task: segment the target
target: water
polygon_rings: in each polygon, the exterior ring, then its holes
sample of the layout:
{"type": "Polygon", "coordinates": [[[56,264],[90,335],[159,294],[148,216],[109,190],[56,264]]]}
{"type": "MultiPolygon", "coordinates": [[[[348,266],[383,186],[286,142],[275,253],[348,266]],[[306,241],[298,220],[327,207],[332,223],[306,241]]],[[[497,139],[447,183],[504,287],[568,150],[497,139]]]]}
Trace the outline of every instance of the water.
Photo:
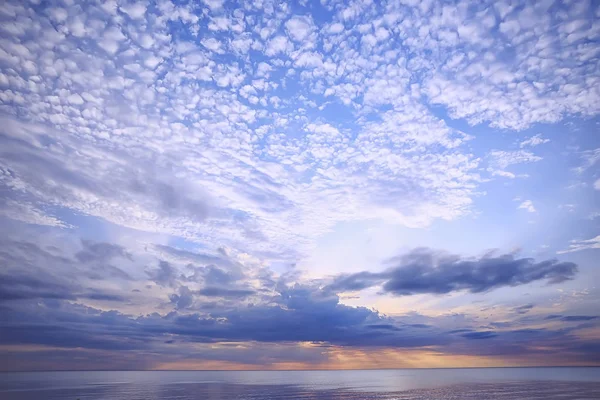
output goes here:
{"type": "Polygon", "coordinates": [[[309,399],[314,400],[328,399],[345,400],[372,399],[419,400],[474,400],[497,399],[505,400],[554,399],[600,399],[600,368],[490,368],[486,369],[415,369],[347,371],[109,371],[0,373],[0,400],[31,400],[35,399],[88,400],[118,399],[151,400],[157,399],[176,400],[200,399],[213,400],[309,399]]]}

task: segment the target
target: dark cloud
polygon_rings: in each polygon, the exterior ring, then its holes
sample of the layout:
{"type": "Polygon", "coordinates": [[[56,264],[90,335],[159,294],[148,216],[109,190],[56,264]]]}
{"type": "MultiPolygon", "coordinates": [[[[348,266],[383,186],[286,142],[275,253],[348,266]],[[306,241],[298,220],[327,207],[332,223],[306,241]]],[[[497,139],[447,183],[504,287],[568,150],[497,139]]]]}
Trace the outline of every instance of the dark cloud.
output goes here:
{"type": "Polygon", "coordinates": [[[390,330],[397,331],[395,330],[400,330],[399,328],[391,324],[372,324],[364,326],[369,329],[373,329],[390,330]]]}
{"type": "Polygon", "coordinates": [[[189,251],[169,246],[156,244],[152,246],[160,252],[163,252],[170,255],[202,266],[213,265],[219,267],[230,269],[237,269],[242,268],[240,264],[229,257],[226,252],[221,249],[218,255],[209,254],[189,251]]]}
{"type": "Polygon", "coordinates": [[[572,316],[554,315],[550,315],[545,318],[547,320],[558,320],[566,322],[576,322],[589,321],[594,320],[598,318],[598,316],[575,315],[572,316]]]}
{"type": "Polygon", "coordinates": [[[129,261],[133,261],[132,255],[122,247],[114,244],[99,242],[95,242],[87,240],[81,240],[82,249],[73,255],[80,265],[87,264],[89,268],[86,268],[85,275],[91,279],[97,280],[110,279],[115,279],[132,280],[132,277],[126,272],[110,263],[113,258],[121,258],[129,261]]]}
{"type": "Polygon", "coordinates": [[[508,286],[516,286],[543,280],[550,284],[560,283],[573,278],[577,270],[576,264],[569,262],[560,262],[556,260],[548,260],[537,262],[530,258],[516,258],[511,254],[499,256],[486,256],[479,259],[462,259],[457,256],[447,255],[424,248],[415,250],[407,255],[394,258],[388,262],[394,266],[380,273],[363,272],[338,276],[329,287],[334,291],[353,291],[381,285],[384,292],[400,296],[426,293],[443,294],[461,290],[478,293],[508,286]]]}
{"type": "Polygon", "coordinates": [[[54,299],[75,299],[76,297],[73,291],[73,286],[65,282],[56,281],[54,278],[46,274],[36,276],[20,273],[12,273],[8,274],[0,272],[0,300],[17,300],[41,298],[54,299]]]}
{"type": "Polygon", "coordinates": [[[571,322],[588,321],[593,320],[599,318],[596,316],[564,316],[566,317],[562,317],[561,320],[567,322],[571,322]]]}
{"type": "MultiPolygon", "coordinates": [[[[225,342],[248,341],[276,343],[303,342],[331,343],[336,345],[369,347],[378,346],[414,347],[447,343],[447,338],[434,333],[417,335],[411,332],[408,325],[402,329],[391,329],[394,325],[392,320],[366,308],[343,306],[334,294],[324,292],[317,288],[298,285],[288,286],[280,285],[280,292],[273,305],[253,305],[211,309],[208,314],[183,314],[172,312],[166,315],[155,314],[137,317],[129,316],[115,311],[105,312],[92,308],[59,300],[55,303],[43,302],[27,302],[17,306],[0,310],[0,318],[9,322],[0,327],[0,343],[40,344],[55,346],[131,350],[151,347],[166,340],[176,340],[180,342],[225,342]]],[[[190,304],[190,291],[182,287],[177,295],[171,296],[171,301],[182,309],[190,304]]]]}
{"type": "Polygon", "coordinates": [[[468,329],[457,329],[449,331],[446,333],[450,334],[465,333],[472,332],[472,330],[468,329]]]}
{"type": "Polygon", "coordinates": [[[132,261],[132,255],[122,247],[114,244],[99,242],[95,242],[87,240],[81,240],[82,250],[76,253],[75,257],[78,261],[86,263],[91,262],[105,262],[115,257],[121,257],[132,261]]]}
{"type": "MultiPolygon", "coordinates": [[[[0,259],[3,263],[0,273],[0,344],[34,344],[80,351],[116,352],[137,355],[140,365],[146,365],[145,354],[152,354],[175,360],[193,355],[196,347],[219,343],[219,349],[227,343],[250,342],[255,346],[282,346],[297,342],[312,342],[316,347],[337,346],[359,348],[426,348],[451,354],[477,354],[495,356],[527,353],[530,343],[580,354],[582,348],[595,349],[593,343],[576,339],[573,333],[583,325],[570,323],[556,330],[516,329],[518,322],[502,327],[490,321],[483,327],[479,321],[459,315],[428,317],[414,313],[399,317],[388,317],[368,308],[344,305],[335,291],[319,282],[297,283],[299,276],[293,273],[277,277],[266,272],[257,274],[256,287],[250,287],[241,265],[230,259],[225,251],[213,256],[197,254],[196,265],[188,265],[192,252],[180,253],[181,263],[156,260],[155,266],[146,273],[159,287],[153,286],[153,290],[170,291],[169,302],[161,301],[158,314],[130,315],[117,311],[122,305],[144,300],[148,293],[132,295],[131,281],[122,281],[122,290],[102,288],[103,281],[90,280],[89,269],[99,269],[106,276],[111,262],[135,263],[137,259],[121,246],[90,242],[77,243],[72,254],[50,246],[43,247],[26,242],[15,241],[0,245],[0,259]],[[103,311],[91,306],[96,301],[116,310],[103,311]],[[494,344],[493,348],[484,347],[491,339],[494,344]],[[193,271],[185,276],[179,271],[193,271]]],[[[210,359],[242,360],[252,355],[233,346],[231,351],[213,351],[210,359]]],[[[549,318],[567,322],[591,322],[596,317],[557,315],[549,318]]],[[[312,354],[290,352],[289,360],[311,359],[312,354]]],[[[480,267],[471,267],[468,276],[478,276],[480,267]]],[[[515,307],[516,311],[531,309],[531,304],[515,307]]],[[[527,318],[543,322],[544,316],[527,316],[527,318]]],[[[267,358],[251,354],[259,359],[267,363],[267,358]]],[[[370,277],[367,273],[356,276],[370,277]]]]}
{"type": "Polygon", "coordinates": [[[198,220],[204,220],[209,214],[211,210],[206,195],[191,195],[191,191],[183,182],[175,181],[167,182],[149,174],[144,174],[127,180],[123,183],[123,187],[127,188],[141,205],[146,203],[152,209],[159,211],[163,216],[184,216],[198,220]]]}
{"type": "Polygon", "coordinates": [[[77,297],[84,298],[92,300],[110,301],[119,302],[125,302],[128,298],[115,294],[107,293],[99,291],[95,289],[90,289],[90,291],[77,297]]]}
{"type": "Polygon", "coordinates": [[[0,301],[22,300],[35,299],[53,299],[72,300],[83,299],[122,302],[127,301],[126,297],[116,294],[91,288],[86,289],[81,287],[77,283],[68,281],[46,274],[29,275],[26,273],[22,273],[7,275],[0,272],[0,301]]]}
{"type": "Polygon", "coordinates": [[[203,273],[205,283],[209,285],[226,285],[238,279],[230,273],[218,268],[214,266],[209,266],[203,268],[204,275],[203,273]]]}
{"type": "Polygon", "coordinates": [[[188,265],[187,268],[194,272],[190,275],[185,275],[181,276],[182,281],[197,283],[202,283],[208,286],[226,286],[234,284],[244,278],[245,276],[240,268],[226,269],[211,265],[201,267],[197,267],[192,265],[188,265]]]}
{"type": "Polygon", "coordinates": [[[170,295],[170,299],[172,303],[174,303],[177,309],[183,309],[187,308],[192,305],[194,299],[192,291],[186,286],[179,286],[179,293],[170,295]]]}
{"type": "Polygon", "coordinates": [[[147,271],[147,273],[152,281],[156,283],[161,286],[175,286],[180,276],[177,270],[168,262],[161,260],[158,264],[158,268],[147,271]]]}
{"type": "MultiPolygon", "coordinates": [[[[0,308],[0,317],[4,322],[0,328],[0,344],[38,344],[56,347],[91,349],[110,351],[139,352],[143,360],[143,353],[163,354],[167,358],[173,351],[162,347],[175,342],[176,348],[185,353],[188,344],[250,342],[275,344],[279,343],[308,342],[359,348],[381,347],[400,348],[417,348],[425,346],[449,353],[501,356],[526,354],[533,345],[579,354],[584,349],[595,349],[593,342],[582,341],[571,335],[570,330],[524,329],[505,331],[481,331],[465,328],[448,331],[435,327],[451,320],[444,317],[427,318],[428,324],[419,323],[411,316],[390,318],[363,307],[351,307],[341,304],[338,297],[329,291],[306,285],[286,285],[279,282],[278,293],[272,304],[238,306],[225,308],[217,304],[207,313],[181,313],[176,311],[165,315],[153,314],[134,317],[115,311],[104,311],[61,300],[28,301],[9,307],[0,308]],[[481,347],[476,343],[494,339],[494,346],[481,347]]],[[[180,311],[189,306],[192,291],[183,285],[171,300],[180,311]]],[[[235,352],[231,354],[232,360],[236,360],[235,352]]]]}
{"type": "Polygon", "coordinates": [[[498,336],[496,332],[490,331],[479,331],[475,332],[471,332],[463,333],[461,336],[468,339],[477,339],[475,340],[484,339],[489,339],[498,336]]]}
{"type": "MultiPolygon", "coordinates": [[[[90,288],[80,282],[82,278],[103,279],[110,277],[122,277],[127,274],[117,268],[110,265],[94,262],[87,256],[80,261],[59,254],[57,248],[47,248],[28,242],[11,240],[13,241],[0,241],[0,300],[5,301],[36,299],[57,299],[70,300],[83,299],[122,302],[128,300],[124,296],[96,288],[90,288]]],[[[95,248],[103,248],[104,244],[99,243],[92,246],[101,245],[95,248]]],[[[114,249],[116,246],[108,245],[105,249],[114,249]]],[[[107,256],[98,256],[102,258],[107,256]]]]}
{"type": "Polygon", "coordinates": [[[199,294],[205,296],[210,297],[243,298],[254,294],[255,292],[253,290],[245,289],[233,289],[225,288],[214,286],[208,286],[203,288],[198,291],[199,294]]]}
{"type": "Polygon", "coordinates": [[[525,314],[529,312],[534,306],[533,304],[528,304],[524,305],[516,307],[513,308],[513,311],[519,314],[525,314]]]}

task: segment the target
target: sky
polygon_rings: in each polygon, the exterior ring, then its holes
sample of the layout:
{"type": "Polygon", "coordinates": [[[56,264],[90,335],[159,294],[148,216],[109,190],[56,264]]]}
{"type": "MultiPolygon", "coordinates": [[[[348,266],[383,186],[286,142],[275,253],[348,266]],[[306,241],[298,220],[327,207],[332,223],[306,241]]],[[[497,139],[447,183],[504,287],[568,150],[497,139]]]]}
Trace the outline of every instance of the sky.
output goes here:
{"type": "Polygon", "coordinates": [[[161,0],[154,2],[47,0],[5,0],[0,7],[0,370],[131,369],[292,369],[600,365],[600,3],[591,1],[540,1],[332,0],[308,1],[161,0]]]}

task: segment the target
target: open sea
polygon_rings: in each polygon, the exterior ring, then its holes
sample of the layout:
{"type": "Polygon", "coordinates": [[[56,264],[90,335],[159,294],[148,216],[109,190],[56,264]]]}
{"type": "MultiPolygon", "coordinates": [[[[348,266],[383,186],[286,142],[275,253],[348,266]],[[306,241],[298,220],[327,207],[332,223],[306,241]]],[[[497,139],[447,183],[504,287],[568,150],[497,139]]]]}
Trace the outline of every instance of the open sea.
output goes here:
{"type": "Polygon", "coordinates": [[[165,399],[171,400],[206,399],[225,400],[294,399],[317,400],[326,399],[351,400],[366,399],[428,400],[496,399],[513,400],[543,399],[548,400],[589,399],[600,400],[600,368],[518,368],[418,369],[330,371],[117,371],[0,373],[0,400],[77,400],[128,399],[142,400],[165,399]]]}

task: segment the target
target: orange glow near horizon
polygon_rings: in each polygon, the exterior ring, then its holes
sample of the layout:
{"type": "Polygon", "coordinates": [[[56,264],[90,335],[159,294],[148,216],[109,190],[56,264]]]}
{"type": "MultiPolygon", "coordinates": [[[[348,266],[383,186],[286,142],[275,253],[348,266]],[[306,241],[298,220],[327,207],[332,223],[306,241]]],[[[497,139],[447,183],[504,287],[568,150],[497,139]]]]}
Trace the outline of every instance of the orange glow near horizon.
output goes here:
{"type": "Polygon", "coordinates": [[[528,367],[549,365],[572,366],[581,366],[600,365],[600,363],[585,363],[570,360],[566,357],[551,357],[541,354],[529,355],[525,358],[516,356],[510,357],[501,357],[447,354],[430,349],[409,350],[405,349],[358,349],[338,347],[328,347],[326,351],[327,361],[319,363],[293,362],[275,362],[267,365],[249,364],[204,360],[190,360],[159,363],[152,369],[159,370],[300,370],[346,370],[369,369],[395,369],[410,368],[419,369],[436,368],[517,367],[528,367]]]}
{"type": "MultiPolygon", "coordinates": [[[[412,368],[416,369],[437,368],[531,367],[538,366],[600,366],[600,362],[582,362],[569,354],[552,354],[542,347],[531,347],[533,352],[524,356],[480,356],[443,353],[432,348],[408,349],[378,348],[353,348],[334,346],[324,346],[312,343],[297,343],[293,344],[276,344],[284,351],[287,346],[311,348],[323,355],[323,362],[305,362],[282,359],[264,363],[249,363],[203,359],[161,360],[161,354],[156,354],[153,360],[142,369],[155,370],[346,370],[369,369],[393,369],[412,368]]],[[[135,361],[137,354],[130,352],[125,354],[113,352],[31,345],[0,345],[0,351],[12,354],[11,367],[23,370],[32,369],[85,369],[84,356],[89,360],[101,355],[105,363],[102,369],[111,368],[113,358],[116,365],[125,360],[135,361]],[[52,363],[44,363],[37,365],[21,363],[19,354],[52,352],[59,351],[74,360],[80,358],[83,364],[64,365],[52,367],[52,363]]],[[[240,343],[240,349],[252,348],[254,342],[240,343]]]]}

